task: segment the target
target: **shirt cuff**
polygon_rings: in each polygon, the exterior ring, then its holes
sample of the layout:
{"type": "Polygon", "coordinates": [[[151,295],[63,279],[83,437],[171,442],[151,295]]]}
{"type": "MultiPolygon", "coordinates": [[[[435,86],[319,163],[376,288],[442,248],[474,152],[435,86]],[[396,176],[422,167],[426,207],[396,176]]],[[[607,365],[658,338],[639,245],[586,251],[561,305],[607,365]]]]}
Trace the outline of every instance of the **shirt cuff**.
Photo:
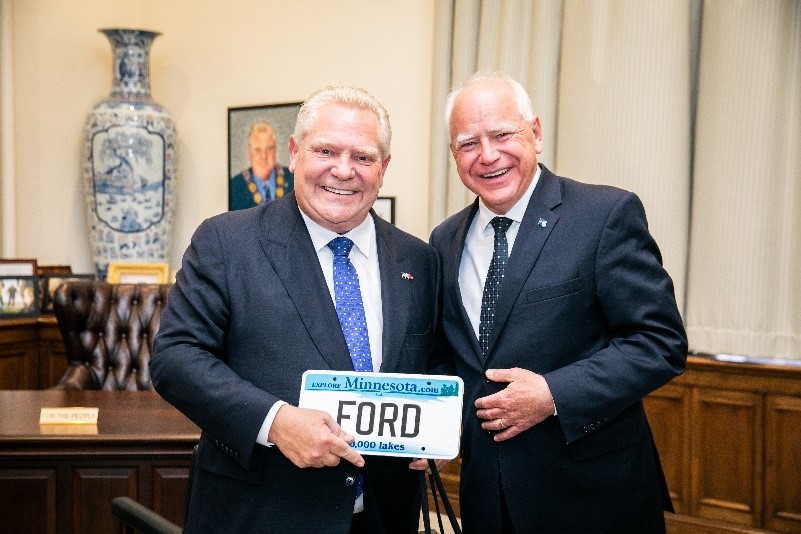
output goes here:
{"type": "Polygon", "coordinates": [[[278,400],[280,401],[275,402],[269,411],[260,429],[255,442],[268,447],[271,447],[275,445],[268,440],[269,432],[278,411],[281,407],[287,404],[285,401],[278,400]]]}

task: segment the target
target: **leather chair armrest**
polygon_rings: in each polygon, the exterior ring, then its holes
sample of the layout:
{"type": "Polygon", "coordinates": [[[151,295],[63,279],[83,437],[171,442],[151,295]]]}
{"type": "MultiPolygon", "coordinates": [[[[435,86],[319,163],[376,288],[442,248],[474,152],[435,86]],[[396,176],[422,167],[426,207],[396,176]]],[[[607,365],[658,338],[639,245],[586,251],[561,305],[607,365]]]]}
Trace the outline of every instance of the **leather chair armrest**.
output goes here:
{"type": "Polygon", "coordinates": [[[182,534],[183,529],[146,507],[131,498],[124,496],[113,498],[111,505],[113,515],[122,521],[123,524],[145,534],[182,534]]]}

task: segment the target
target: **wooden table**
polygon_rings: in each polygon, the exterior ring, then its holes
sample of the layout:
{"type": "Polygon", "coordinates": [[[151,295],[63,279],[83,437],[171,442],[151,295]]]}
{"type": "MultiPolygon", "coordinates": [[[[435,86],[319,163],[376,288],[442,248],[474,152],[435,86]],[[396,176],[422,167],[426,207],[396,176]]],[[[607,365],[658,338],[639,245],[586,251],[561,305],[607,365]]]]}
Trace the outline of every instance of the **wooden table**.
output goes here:
{"type": "Polygon", "coordinates": [[[186,491],[192,448],[199,441],[200,431],[195,425],[154,392],[55,391],[51,390],[29,391],[0,391],[0,531],[12,533],[108,533],[117,531],[118,522],[111,513],[111,498],[123,495],[131,497],[178,524],[184,524],[186,491]],[[70,406],[99,407],[98,425],[39,425],[41,407],[65,407],[70,406]]]}

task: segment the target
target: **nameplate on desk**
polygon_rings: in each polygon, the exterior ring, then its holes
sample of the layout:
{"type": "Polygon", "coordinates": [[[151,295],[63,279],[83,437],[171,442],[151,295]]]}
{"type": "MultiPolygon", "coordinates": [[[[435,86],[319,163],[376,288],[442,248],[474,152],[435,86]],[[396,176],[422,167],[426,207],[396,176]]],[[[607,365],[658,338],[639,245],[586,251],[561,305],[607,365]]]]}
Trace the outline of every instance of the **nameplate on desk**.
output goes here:
{"type": "Polygon", "coordinates": [[[83,424],[61,423],[49,423],[39,425],[39,435],[64,436],[91,435],[95,436],[99,434],[98,427],[96,424],[83,424]]]}
{"type": "Polygon", "coordinates": [[[42,407],[40,414],[39,425],[52,424],[79,424],[96,425],[98,420],[99,407],[66,407],[50,408],[42,407]]]}
{"type": "Polygon", "coordinates": [[[353,448],[363,454],[438,459],[451,459],[458,456],[464,383],[456,376],[364,372],[306,371],[302,380],[299,407],[326,411],[347,432],[355,437],[353,448]]]}

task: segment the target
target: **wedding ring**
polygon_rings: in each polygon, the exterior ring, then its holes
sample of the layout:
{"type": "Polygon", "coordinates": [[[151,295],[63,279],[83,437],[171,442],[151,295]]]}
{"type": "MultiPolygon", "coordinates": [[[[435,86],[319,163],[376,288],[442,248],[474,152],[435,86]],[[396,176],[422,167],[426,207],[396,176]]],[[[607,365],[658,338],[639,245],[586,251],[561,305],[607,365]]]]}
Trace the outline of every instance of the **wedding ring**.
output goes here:
{"type": "Polygon", "coordinates": [[[499,419],[500,424],[504,430],[505,429],[507,428],[507,427],[504,422],[503,419],[499,419]]]}

